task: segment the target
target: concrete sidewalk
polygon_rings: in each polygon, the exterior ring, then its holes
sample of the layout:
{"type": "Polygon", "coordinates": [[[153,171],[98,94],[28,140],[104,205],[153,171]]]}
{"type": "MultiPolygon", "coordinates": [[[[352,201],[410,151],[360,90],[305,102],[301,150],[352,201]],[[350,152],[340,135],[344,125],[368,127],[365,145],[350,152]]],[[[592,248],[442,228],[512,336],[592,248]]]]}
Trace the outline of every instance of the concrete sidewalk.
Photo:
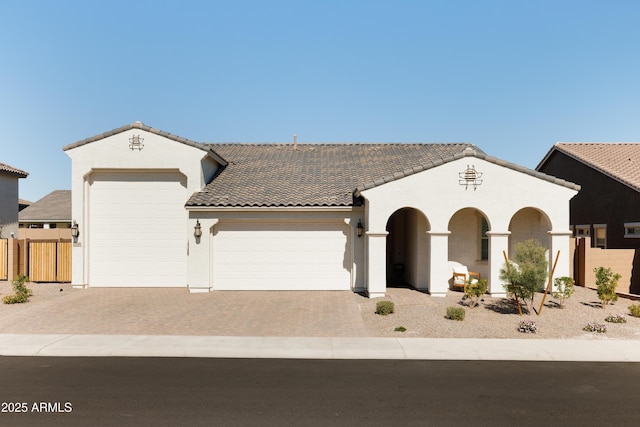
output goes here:
{"type": "Polygon", "coordinates": [[[617,340],[576,340],[470,339],[390,338],[343,338],[265,337],[198,336],[82,335],[46,334],[22,335],[17,334],[0,334],[0,356],[122,357],[281,358],[304,359],[384,359],[413,360],[478,360],[640,362],[640,346],[637,341],[617,340]]]}

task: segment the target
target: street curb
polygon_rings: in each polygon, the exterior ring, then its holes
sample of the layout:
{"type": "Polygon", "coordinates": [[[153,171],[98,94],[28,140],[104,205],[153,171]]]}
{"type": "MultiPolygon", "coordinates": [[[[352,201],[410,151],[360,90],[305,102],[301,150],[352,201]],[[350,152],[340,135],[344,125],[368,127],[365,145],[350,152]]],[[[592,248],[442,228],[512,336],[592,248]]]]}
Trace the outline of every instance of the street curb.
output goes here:
{"type": "Polygon", "coordinates": [[[635,340],[579,339],[493,339],[387,338],[339,338],[202,336],[185,336],[91,335],[70,335],[58,334],[36,335],[0,334],[0,356],[106,357],[174,357],[219,358],[347,359],[414,360],[476,360],[499,361],[577,361],[600,362],[640,362],[640,344],[635,340]]]}

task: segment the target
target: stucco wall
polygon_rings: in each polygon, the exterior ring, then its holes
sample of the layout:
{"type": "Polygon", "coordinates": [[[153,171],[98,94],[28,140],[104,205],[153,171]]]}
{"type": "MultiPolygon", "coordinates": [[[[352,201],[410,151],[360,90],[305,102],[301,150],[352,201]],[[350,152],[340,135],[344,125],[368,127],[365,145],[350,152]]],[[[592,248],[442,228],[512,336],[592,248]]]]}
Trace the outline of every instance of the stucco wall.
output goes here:
{"type": "MultiPolygon", "coordinates": [[[[204,150],[188,145],[139,129],[133,129],[67,150],[66,154],[72,159],[72,219],[78,222],[80,236],[73,249],[73,284],[79,287],[88,283],[88,260],[91,255],[88,250],[87,239],[91,237],[88,225],[92,173],[103,171],[119,172],[125,173],[129,171],[144,172],[178,171],[186,177],[186,187],[188,195],[201,190],[211,178],[219,166],[204,150]],[[144,139],[142,150],[130,149],[129,140],[133,136],[139,136],[144,139]]],[[[188,214],[185,209],[183,227],[187,225],[188,214]]],[[[185,234],[185,247],[187,238],[185,234]]]]}
{"type": "MultiPolygon", "coordinates": [[[[430,292],[446,293],[449,274],[445,263],[450,257],[476,266],[476,269],[484,271],[489,279],[491,292],[497,294],[504,291],[499,280],[499,269],[503,263],[502,251],[510,252],[509,242],[531,237],[539,238],[555,254],[558,249],[562,252],[556,271],[556,276],[569,274],[569,200],[578,192],[573,189],[548,181],[497,163],[471,156],[465,157],[361,192],[367,202],[367,216],[366,227],[371,236],[371,243],[380,251],[381,246],[373,239],[383,239],[388,219],[399,209],[406,207],[414,208],[423,213],[429,223],[430,249],[429,259],[422,261],[430,264],[429,283],[430,292]],[[466,208],[472,208],[486,216],[488,222],[491,248],[488,265],[483,269],[482,263],[477,263],[477,243],[470,244],[480,234],[477,221],[466,208]],[[469,166],[474,166],[477,172],[482,172],[482,183],[475,189],[460,185],[460,174],[469,166]],[[465,234],[474,235],[470,240],[465,234]],[[514,218],[515,230],[511,229],[514,218]],[[540,217],[545,219],[541,226],[540,217]]],[[[378,263],[385,256],[370,251],[368,255],[370,265],[378,263]]],[[[377,269],[373,279],[378,281],[376,294],[380,294],[384,284],[377,278],[380,274],[377,269]]]]}
{"type": "Polygon", "coordinates": [[[0,224],[2,224],[2,229],[0,237],[5,238],[11,237],[12,231],[17,237],[18,229],[18,196],[19,180],[16,176],[0,173],[0,224]]]}
{"type": "Polygon", "coordinates": [[[20,228],[18,234],[18,239],[30,239],[34,240],[43,239],[43,240],[50,239],[71,239],[71,232],[70,228],[20,228]]]}
{"type": "Polygon", "coordinates": [[[345,258],[351,258],[351,286],[354,291],[363,291],[365,287],[364,254],[365,237],[356,237],[356,228],[359,220],[364,223],[364,212],[362,208],[338,210],[324,209],[255,209],[210,211],[199,209],[189,211],[188,236],[188,269],[187,279],[189,287],[192,291],[216,289],[213,282],[212,265],[213,244],[215,246],[215,237],[212,232],[217,224],[224,221],[255,221],[292,223],[300,221],[309,222],[337,222],[342,224],[350,230],[349,247],[344,249],[349,252],[345,258]],[[199,220],[202,230],[202,237],[198,240],[194,234],[194,227],[199,220]]]}

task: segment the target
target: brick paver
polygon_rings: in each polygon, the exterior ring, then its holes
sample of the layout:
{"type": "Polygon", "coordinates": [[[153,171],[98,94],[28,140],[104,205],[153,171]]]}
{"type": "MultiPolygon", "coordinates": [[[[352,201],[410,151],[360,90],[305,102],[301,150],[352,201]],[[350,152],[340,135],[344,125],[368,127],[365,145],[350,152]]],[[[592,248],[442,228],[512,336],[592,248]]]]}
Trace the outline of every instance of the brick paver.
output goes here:
{"type": "MultiPolygon", "coordinates": [[[[245,336],[363,337],[368,334],[359,311],[359,302],[366,298],[348,291],[217,291],[193,295],[183,288],[92,288],[77,290],[68,285],[52,284],[29,284],[34,293],[31,301],[26,304],[10,305],[0,304],[0,333],[54,334],[194,335],[245,336]]],[[[3,283],[0,287],[0,297],[11,292],[10,285],[3,283]]]]}

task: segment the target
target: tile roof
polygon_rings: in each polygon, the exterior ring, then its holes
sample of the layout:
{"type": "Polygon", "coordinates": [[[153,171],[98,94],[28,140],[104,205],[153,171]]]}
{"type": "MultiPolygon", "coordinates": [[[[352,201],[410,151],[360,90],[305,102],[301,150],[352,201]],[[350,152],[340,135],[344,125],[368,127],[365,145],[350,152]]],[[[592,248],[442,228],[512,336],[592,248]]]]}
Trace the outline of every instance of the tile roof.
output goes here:
{"type": "Polygon", "coordinates": [[[71,221],[71,190],[55,190],[22,210],[19,213],[19,222],[64,222],[71,221]]]}
{"type": "Polygon", "coordinates": [[[13,167],[4,163],[0,163],[0,172],[5,172],[13,175],[17,175],[20,178],[26,178],[28,175],[28,173],[22,170],[13,167]]]}
{"type": "Polygon", "coordinates": [[[320,206],[335,207],[358,205],[359,192],[442,164],[466,156],[474,156],[543,179],[575,189],[580,188],[574,184],[488,156],[473,145],[464,143],[440,144],[409,144],[391,143],[387,144],[298,144],[296,148],[290,144],[210,144],[212,148],[230,163],[200,192],[195,193],[185,205],[192,207],[276,207],[320,206]]]}
{"type": "Polygon", "coordinates": [[[561,152],[594,169],[626,185],[635,190],[640,192],[640,143],[623,142],[619,143],[566,143],[560,142],[555,144],[551,150],[540,164],[538,168],[544,163],[554,150],[561,152]]]}

